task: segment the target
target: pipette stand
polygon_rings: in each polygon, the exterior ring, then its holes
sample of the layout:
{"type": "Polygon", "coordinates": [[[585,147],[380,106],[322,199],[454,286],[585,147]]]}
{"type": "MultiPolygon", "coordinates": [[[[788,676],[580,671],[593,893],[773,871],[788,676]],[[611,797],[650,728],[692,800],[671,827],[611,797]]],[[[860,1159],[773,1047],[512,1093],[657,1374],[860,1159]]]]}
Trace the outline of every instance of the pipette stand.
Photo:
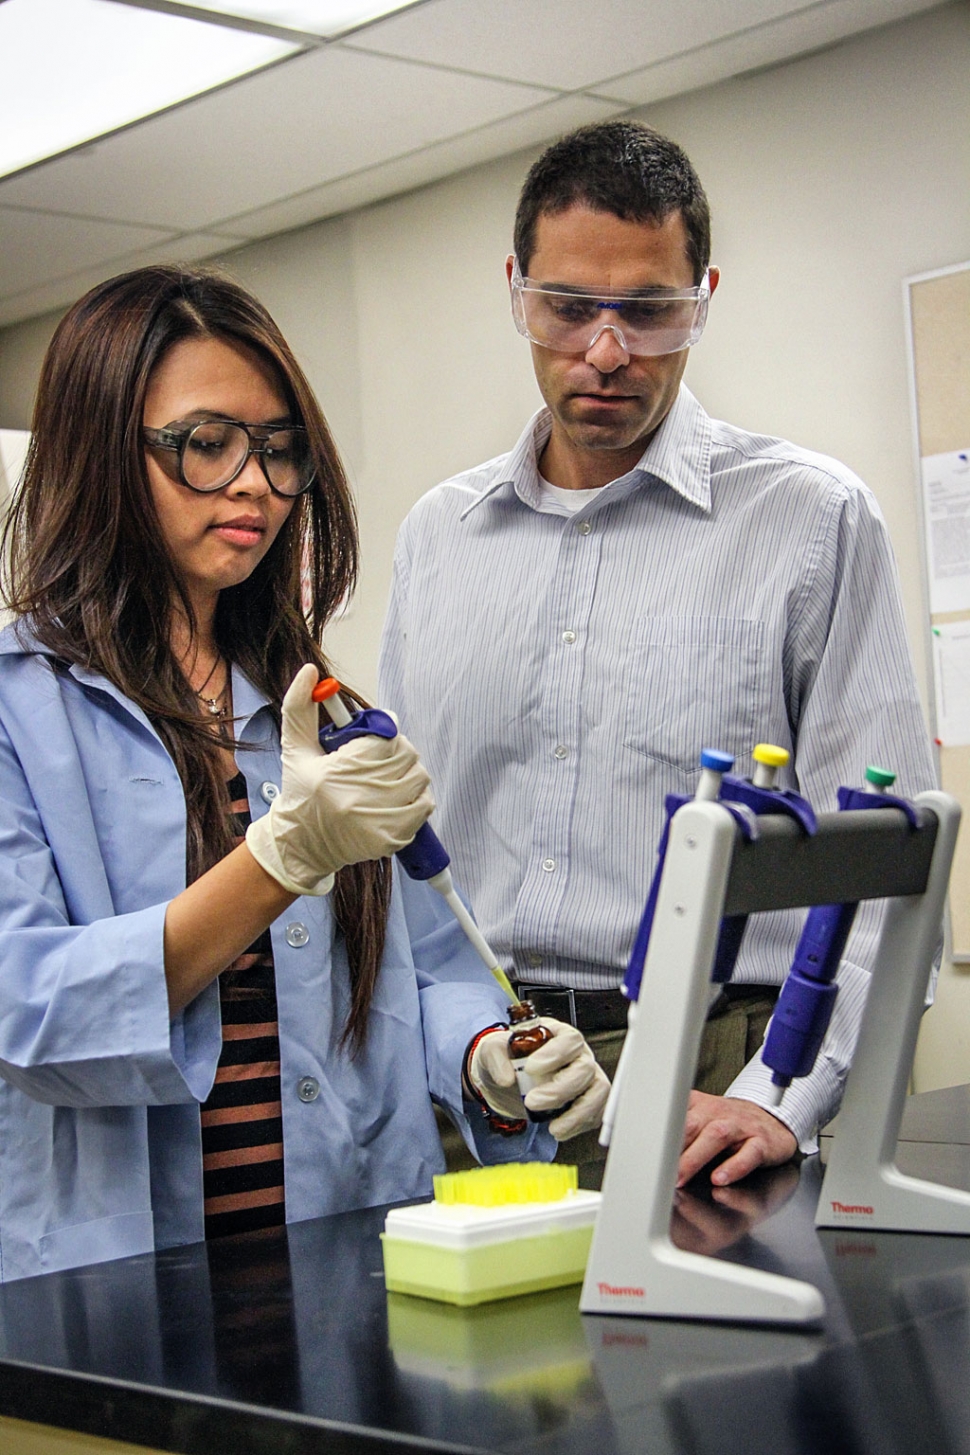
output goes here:
{"type": "MultiPolygon", "coordinates": [[[[891,954],[900,977],[909,972],[908,1004],[921,1005],[940,922],[959,814],[955,801],[940,793],[920,795],[920,827],[913,831],[899,809],[820,814],[817,834],[809,838],[789,819],[760,817],[757,839],[746,843],[727,809],[715,802],[690,801],[674,816],[636,1015],[633,1025],[580,1307],[585,1312],[759,1323],[802,1324],[818,1321],[824,1311],[823,1298],[812,1285],[675,1248],[668,1235],[686,1112],[711,992],[711,971],[723,915],[904,895],[916,903],[892,905],[873,979],[880,981],[882,954],[891,954]]],[[[877,1029],[872,1059],[905,1058],[889,1079],[904,1095],[918,1023],[896,1003],[895,1013],[907,1026],[882,1042],[877,1029]]],[[[902,1099],[885,1120],[898,1130],[902,1099]]]]}
{"type": "Polygon", "coordinates": [[[927,977],[923,968],[930,966],[938,938],[950,867],[960,819],[960,809],[948,795],[930,791],[914,799],[917,806],[932,809],[940,824],[926,890],[922,895],[894,899],[888,907],[860,1034],[836,1127],[816,1215],[816,1226],[961,1234],[970,1234],[970,1193],[902,1174],[895,1165],[896,1147],[925,999],[927,977]]]}

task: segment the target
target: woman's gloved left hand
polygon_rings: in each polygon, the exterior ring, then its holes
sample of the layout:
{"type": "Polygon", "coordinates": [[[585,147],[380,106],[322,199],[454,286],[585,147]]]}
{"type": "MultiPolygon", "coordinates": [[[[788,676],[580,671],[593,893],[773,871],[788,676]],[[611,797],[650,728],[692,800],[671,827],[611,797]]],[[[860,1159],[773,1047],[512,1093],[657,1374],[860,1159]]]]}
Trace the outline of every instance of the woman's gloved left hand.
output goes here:
{"type": "MultiPolygon", "coordinates": [[[[526,1058],[524,1068],[537,1083],[525,1096],[525,1109],[537,1112],[565,1107],[563,1113],[546,1124],[558,1142],[600,1126],[610,1087],[609,1079],[596,1061],[592,1050],[579,1030],[552,1017],[540,1017],[538,1023],[551,1033],[548,1041],[526,1058]]],[[[515,1075],[508,1049],[509,1029],[497,1028],[479,1039],[468,1062],[468,1077],[475,1091],[499,1115],[506,1118],[521,1115],[522,1103],[517,1091],[515,1075]]]]}

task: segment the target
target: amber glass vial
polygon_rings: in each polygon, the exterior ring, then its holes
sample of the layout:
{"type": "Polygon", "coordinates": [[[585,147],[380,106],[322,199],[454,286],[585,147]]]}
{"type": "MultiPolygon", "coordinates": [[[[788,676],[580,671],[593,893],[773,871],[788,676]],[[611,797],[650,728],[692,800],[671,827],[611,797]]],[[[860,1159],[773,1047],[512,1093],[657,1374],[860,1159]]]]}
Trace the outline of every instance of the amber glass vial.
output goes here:
{"type": "MultiPolygon", "coordinates": [[[[532,1087],[540,1084],[540,1080],[529,1074],[525,1069],[526,1058],[552,1038],[552,1032],[540,1024],[533,1003],[527,999],[509,1007],[510,1034],[508,1043],[509,1053],[515,1073],[520,1094],[523,1098],[532,1087]]],[[[537,1123],[549,1121],[560,1113],[564,1108],[556,1108],[546,1111],[533,1111],[525,1107],[526,1114],[530,1120],[537,1123]]]]}

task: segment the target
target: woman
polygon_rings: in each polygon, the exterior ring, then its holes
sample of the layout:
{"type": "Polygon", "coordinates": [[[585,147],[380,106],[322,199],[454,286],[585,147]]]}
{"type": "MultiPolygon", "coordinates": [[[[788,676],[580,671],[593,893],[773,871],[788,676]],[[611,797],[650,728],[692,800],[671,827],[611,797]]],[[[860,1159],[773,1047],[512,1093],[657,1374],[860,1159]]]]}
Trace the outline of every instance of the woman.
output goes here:
{"type": "MultiPolygon", "coordinates": [[[[44,364],[25,479],[7,525],[8,599],[18,618],[0,637],[0,1273],[8,1279],[260,1226],[426,1194],[442,1161],[429,1090],[485,1161],[536,1155],[534,1128],[503,1137],[469,1099],[510,1111],[511,1072],[496,1055],[504,1002],[432,893],[392,874],[387,856],[409,841],[432,807],[426,776],[407,740],[358,740],[328,758],[319,748],[312,688],[326,665],[317,644],[325,622],[355,584],[358,545],[348,487],[322,414],[296,361],[265,310],[236,284],[213,274],[154,266],[98,285],[61,320],[44,364]]],[[[581,1095],[554,1133],[569,1135],[597,1117],[603,1095],[587,1051],[560,1028],[547,1069],[562,1101],[581,1095]]]]}

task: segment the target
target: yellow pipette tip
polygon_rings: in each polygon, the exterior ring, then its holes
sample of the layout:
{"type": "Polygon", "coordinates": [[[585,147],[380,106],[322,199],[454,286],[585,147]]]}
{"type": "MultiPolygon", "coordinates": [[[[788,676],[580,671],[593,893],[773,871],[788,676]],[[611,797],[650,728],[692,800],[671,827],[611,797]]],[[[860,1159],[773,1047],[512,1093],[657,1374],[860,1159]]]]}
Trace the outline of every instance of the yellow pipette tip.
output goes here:
{"type": "Polygon", "coordinates": [[[752,757],[757,763],[776,768],[785,766],[789,761],[790,755],[788,751],[780,747],[765,743],[758,743],[752,751],[752,757]]]}
{"type": "Polygon", "coordinates": [[[495,1207],[513,1204],[559,1201],[578,1189],[578,1168],[573,1165],[528,1162],[492,1165],[465,1171],[437,1175],[433,1178],[435,1199],[438,1204],[495,1207]]]}
{"type": "Polygon", "coordinates": [[[520,1004],[519,998],[515,992],[507,976],[500,966],[496,965],[491,967],[491,972],[508,999],[510,1005],[520,1004]]]}

